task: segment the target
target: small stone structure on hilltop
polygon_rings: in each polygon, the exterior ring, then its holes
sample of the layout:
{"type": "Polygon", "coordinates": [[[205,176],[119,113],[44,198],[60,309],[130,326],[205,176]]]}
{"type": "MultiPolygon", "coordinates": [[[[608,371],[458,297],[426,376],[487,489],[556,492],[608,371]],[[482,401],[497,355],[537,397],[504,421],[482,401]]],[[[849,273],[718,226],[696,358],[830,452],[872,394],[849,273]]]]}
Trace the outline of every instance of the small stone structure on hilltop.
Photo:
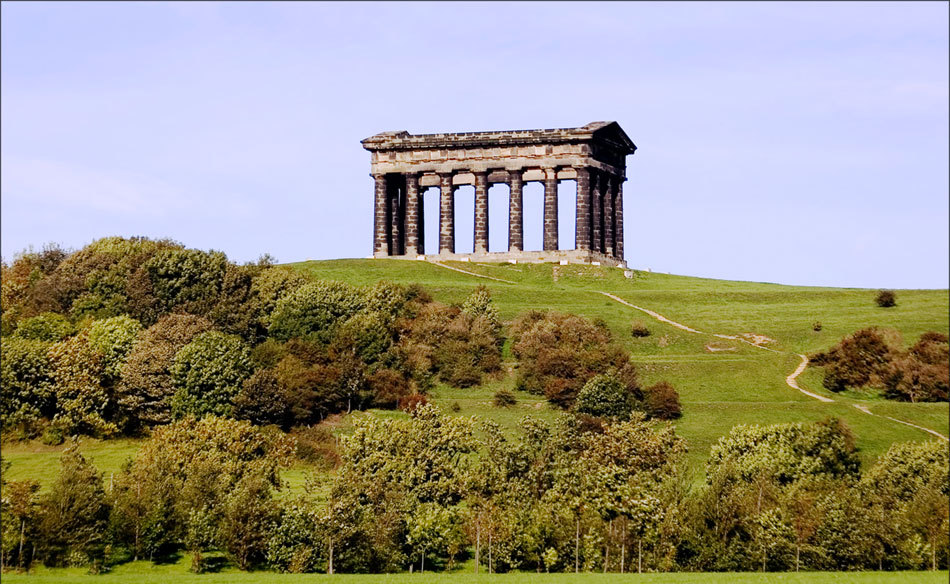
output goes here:
{"type": "Polygon", "coordinates": [[[623,208],[622,185],[626,178],[626,156],[635,152],[636,146],[616,122],[594,122],[578,128],[413,135],[405,131],[379,133],[360,142],[371,154],[371,174],[375,182],[374,257],[421,259],[534,262],[562,261],[625,266],[623,244],[623,208]],[[543,251],[524,251],[522,203],[524,183],[535,181],[544,184],[543,251]],[[508,250],[494,251],[489,250],[488,193],[489,185],[502,183],[509,186],[508,250]],[[462,185],[474,185],[474,254],[457,254],[455,247],[455,190],[462,185]],[[576,180],[575,248],[560,250],[558,239],[558,184],[562,180],[576,180]],[[438,256],[425,256],[423,192],[433,186],[440,188],[440,228],[438,256]]]}

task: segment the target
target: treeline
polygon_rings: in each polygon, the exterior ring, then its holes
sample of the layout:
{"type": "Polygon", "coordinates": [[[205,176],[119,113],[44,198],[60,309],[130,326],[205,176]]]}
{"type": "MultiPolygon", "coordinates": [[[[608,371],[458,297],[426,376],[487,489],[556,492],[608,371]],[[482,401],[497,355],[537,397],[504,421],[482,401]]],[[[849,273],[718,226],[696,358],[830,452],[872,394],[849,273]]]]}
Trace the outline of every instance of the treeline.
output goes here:
{"type": "Polygon", "coordinates": [[[572,572],[946,569],[948,560],[948,451],[942,442],[894,444],[875,464],[862,473],[848,428],[838,421],[737,427],[712,448],[701,485],[694,485],[683,464],[684,444],[669,424],[646,423],[642,414],[594,427],[569,414],[551,423],[527,417],[517,438],[507,437],[495,423],[441,414],[433,405],[419,405],[404,419],[384,419],[368,413],[355,416],[355,432],[342,438],[342,464],[326,485],[312,478],[303,494],[274,496],[282,488],[278,470],[292,461],[294,441],[279,431],[225,418],[186,419],[157,429],[133,461],[107,483],[73,445],[63,453],[61,473],[48,492],[39,491],[35,481],[9,481],[4,485],[2,559],[6,566],[25,569],[38,560],[48,566],[89,565],[96,573],[127,560],[166,561],[185,551],[195,571],[215,570],[219,551],[240,568],[288,572],[349,572],[444,571],[469,558],[483,572],[532,571],[572,572]]]}
{"type": "MultiPolygon", "coordinates": [[[[37,437],[56,445],[69,436],[147,435],[152,429],[187,416],[217,415],[288,429],[313,425],[333,414],[371,407],[409,407],[420,402],[437,381],[465,389],[501,372],[503,328],[487,289],[478,287],[460,307],[437,302],[420,286],[405,287],[385,282],[362,288],[335,281],[317,281],[265,258],[253,264],[235,265],[219,252],[188,249],[172,241],[114,237],[99,240],[70,255],[56,246],[17,255],[10,265],[2,264],[2,392],[0,419],[5,437],[37,437]]],[[[519,384],[525,389],[546,395],[553,403],[571,410],[582,387],[597,375],[606,375],[577,407],[580,414],[623,419],[636,409],[664,419],[679,415],[678,395],[669,385],[641,388],[627,353],[613,342],[606,323],[555,313],[530,312],[511,326],[514,354],[520,359],[519,384]],[[607,390],[607,405],[595,403],[607,390]]]]}
{"type": "Polygon", "coordinates": [[[824,368],[823,386],[831,391],[838,392],[850,389],[855,390],[870,389],[890,399],[914,402],[947,401],[950,388],[950,339],[945,333],[927,332],[905,351],[899,330],[870,327],[856,331],[827,351],[810,355],[810,364],[824,368]]]}

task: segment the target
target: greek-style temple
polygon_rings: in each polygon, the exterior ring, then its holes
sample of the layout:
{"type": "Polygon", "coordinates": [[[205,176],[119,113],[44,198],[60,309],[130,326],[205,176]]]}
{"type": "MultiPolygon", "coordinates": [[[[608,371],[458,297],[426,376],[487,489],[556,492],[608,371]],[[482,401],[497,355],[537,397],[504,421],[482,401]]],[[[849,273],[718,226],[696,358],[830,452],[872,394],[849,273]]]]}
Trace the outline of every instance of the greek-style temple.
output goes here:
{"type": "Polygon", "coordinates": [[[484,261],[599,263],[624,266],[622,185],[626,178],[626,156],[635,152],[636,146],[616,122],[594,122],[577,128],[412,135],[405,131],[380,133],[360,142],[371,154],[371,172],[375,185],[374,257],[425,258],[424,226],[423,193],[428,187],[440,187],[440,222],[438,259],[468,259],[484,261]],[[532,181],[544,183],[542,251],[524,251],[523,186],[532,181]],[[491,185],[501,183],[509,185],[508,218],[508,245],[506,250],[489,250],[488,191],[491,185]],[[474,254],[457,254],[455,247],[455,191],[461,185],[474,185],[474,254]],[[563,180],[576,180],[575,242],[572,248],[562,248],[558,240],[558,183],[563,180]]]}

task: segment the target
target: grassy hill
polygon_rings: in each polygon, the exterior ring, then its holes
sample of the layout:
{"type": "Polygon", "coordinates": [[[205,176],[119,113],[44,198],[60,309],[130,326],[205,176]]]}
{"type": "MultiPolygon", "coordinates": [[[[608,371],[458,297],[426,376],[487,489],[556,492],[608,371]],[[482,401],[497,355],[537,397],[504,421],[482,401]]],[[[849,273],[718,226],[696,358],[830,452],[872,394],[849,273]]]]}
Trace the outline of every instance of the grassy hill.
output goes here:
{"type": "MultiPolygon", "coordinates": [[[[821,371],[807,369],[798,382],[805,389],[834,398],[834,403],[822,403],[790,388],[784,381],[800,362],[799,354],[826,349],[851,332],[870,325],[897,328],[909,345],[927,330],[947,331],[950,326],[950,303],[947,290],[898,290],[898,306],[885,309],[875,305],[873,290],[791,286],[706,279],[637,271],[628,279],[622,269],[592,266],[537,264],[514,265],[450,262],[445,265],[486,277],[477,277],[425,262],[376,259],[301,262],[293,267],[316,278],[341,280],[362,285],[384,279],[402,283],[419,282],[444,302],[460,302],[479,284],[487,285],[505,321],[528,309],[554,309],[606,320],[616,337],[632,352],[646,384],[665,379],[677,386],[683,405],[683,416],[677,423],[678,432],[689,441],[691,463],[697,467],[706,459],[710,446],[734,425],[818,420],[830,415],[845,419],[853,430],[864,461],[877,457],[894,441],[931,439],[926,432],[857,410],[853,404],[864,405],[874,413],[902,419],[948,435],[948,405],[886,402],[856,395],[833,395],[821,388],[821,371]],[[774,353],[743,343],[680,330],[600,294],[605,291],[695,329],[709,333],[736,334],[751,332],[771,337],[774,353]],[[628,330],[633,319],[645,321],[652,334],[642,339],[633,339],[628,330]],[[816,320],[823,324],[820,333],[811,328],[816,320]],[[726,350],[708,352],[707,343],[726,350]]],[[[520,405],[514,412],[489,406],[494,387],[468,391],[439,389],[436,402],[460,402],[462,415],[484,414],[512,426],[523,413],[539,414],[550,409],[535,396],[519,395],[520,405]]],[[[495,383],[511,386],[512,376],[495,383]]]]}
{"type": "MultiPolygon", "coordinates": [[[[897,290],[897,307],[884,309],[875,305],[873,290],[809,287],[705,279],[637,271],[628,279],[620,268],[542,264],[513,265],[454,262],[442,266],[420,261],[390,260],[333,260],[296,263],[293,267],[316,278],[341,280],[361,286],[385,280],[406,284],[420,283],[442,302],[462,302],[478,284],[488,286],[505,322],[529,309],[553,309],[606,320],[617,339],[632,352],[645,384],[667,379],[679,390],[684,414],[676,423],[678,433],[688,440],[690,465],[699,472],[712,444],[737,424],[765,424],[796,421],[811,422],[831,415],[844,419],[854,432],[864,463],[870,462],[895,441],[932,439],[930,434],[882,416],[900,419],[948,435],[948,403],[920,404],[889,402],[857,394],[833,395],[821,388],[821,372],[810,368],[798,380],[802,388],[834,399],[833,403],[822,403],[787,386],[784,379],[800,364],[799,354],[825,349],[857,329],[873,325],[898,329],[909,346],[926,330],[947,331],[950,326],[950,301],[947,290],[897,290]],[[683,331],[601,294],[605,292],[705,333],[738,334],[750,332],[771,337],[770,352],[743,342],[683,331]],[[633,339],[629,332],[633,319],[642,320],[653,334],[645,338],[633,339]],[[823,323],[820,333],[813,330],[815,320],[823,323]],[[865,406],[874,416],[855,408],[854,404],[865,406]],[[707,344],[721,350],[710,353],[707,344]]],[[[512,432],[525,414],[545,417],[557,414],[541,397],[518,392],[518,404],[510,408],[493,407],[492,396],[499,388],[515,385],[510,362],[508,375],[467,391],[438,386],[433,399],[447,411],[457,402],[460,415],[490,417],[512,432]]],[[[48,483],[57,471],[59,449],[32,444],[5,446],[3,458],[12,462],[9,478],[34,477],[48,483]]],[[[87,441],[83,450],[107,473],[117,471],[122,460],[139,448],[136,440],[87,441]]],[[[302,483],[302,467],[287,474],[293,485],[302,483]]]]}

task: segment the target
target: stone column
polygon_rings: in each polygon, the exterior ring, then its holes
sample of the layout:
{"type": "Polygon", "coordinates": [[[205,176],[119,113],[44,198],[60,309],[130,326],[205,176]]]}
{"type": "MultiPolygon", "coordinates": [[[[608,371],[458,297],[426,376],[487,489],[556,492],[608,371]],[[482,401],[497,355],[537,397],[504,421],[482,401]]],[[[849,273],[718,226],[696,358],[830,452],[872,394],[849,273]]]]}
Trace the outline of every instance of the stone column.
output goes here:
{"type": "Polygon", "coordinates": [[[489,250],[489,214],[488,187],[487,172],[482,171],[474,173],[475,179],[474,225],[474,253],[487,253],[489,250]]]}
{"type": "Polygon", "coordinates": [[[440,230],[439,253],[455,253],[454,214],[454,187],[452,183],[452,173],[440,174],[440,230]]]}
{"type": "Polygon", "coordinates": [[[615,194],[614,201],[615,227],[615,256],[622,261],[624,258],[624,232],[623,195],[623,182],[626,180],[621,176],[615,176],[612,185],[615,194]]]}
{"type": "Polygon", "coordinates": [[[604,253],[609,256],[614,256],[614,214],[612,198],[613,191],[612,190],[613,176],[608,175],[606,178],[603,199],[604,203],[603,208],[604,226],[603,230],[604,236],[604,253]]]}
{"type": "Polygon", "coordinates": [[[390,254],[395,256],[404,255],[405,251],[404,238],[404,212],[405,208],[404,193],[404,188],[394,176],[387,179],[387,187],[389,191],[390,204],[391,230],[391,237],[390,254]]]}
{"type": "Polygon", "coordinates": [[[591,250],[597,252],[603,252],[602,241],[602,199],[600,186],[604,178],[599,171],[591,170],[590,175],[590,183],[592,204],[591,205],[592,209],[591,250]]]}
{"type": "Polygon", "coordinates": [[[543,242],[543,250],[548,251],[556,251],[558,248],[558,206],[557,189],[558,181],[556,177],[556,169],[545,169],[544,190],[544,219],[543,242]]]}
{"type": "Polygon", "coordinates": [[[591,225],[590,190],[590,177],[587,167],[575,168],[577,174],[576,185],[576,211],[575,234],[575,249],[580,250],[589,250],[591,241],[590,229],[591,225]]]}
{"type": "Polygon", "coordinates": [[[523,188],[522,171],[522,170],[509,171],[509,184],[510,188],[509,209],[509,244],[508,249],[512,252],[518,252],[523,251],[523,221],[522,212],[523,188]]]}
{"type": "Polygon", "coordinates": [[[373,175],[375,183],[374,235],[374,256],[384,256],[389,255],[389,202],[386,177],[383,173],[373,175]]]}
{"type": "Polygon", "coordinates": [[[414,173],[409,173],[405,175],[406,185],[406,255],[415,256],[422,253],[420,246],[420,232],[423,230],[420,203],[420,196],[418,185],[418,175],[414,173]]]}

